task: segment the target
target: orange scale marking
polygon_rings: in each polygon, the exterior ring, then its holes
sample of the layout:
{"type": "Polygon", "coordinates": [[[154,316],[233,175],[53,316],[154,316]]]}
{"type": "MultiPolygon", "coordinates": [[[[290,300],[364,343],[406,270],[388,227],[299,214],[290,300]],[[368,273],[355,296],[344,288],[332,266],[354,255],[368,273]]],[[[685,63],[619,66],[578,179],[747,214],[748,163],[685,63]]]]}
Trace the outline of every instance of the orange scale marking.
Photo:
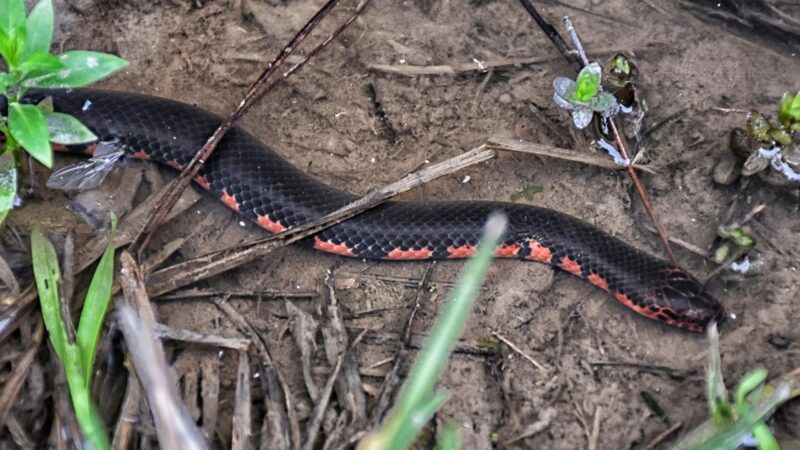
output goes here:
{"type": "Polygon", "coordinates": [[[600,275],[593,273],[586,278],[591,282],[591,283],[608,292],[609,288],[608,284],[605,279],[603,279],[600,275]]]}
{"type": "Polygon", "coordinates": [[[351,249],[344,244],[336,244],[329,242],[321,240],[320,238],[315,236],[314,241],[314,248],[321,251],[335,254],[345,256],[353,257],[355,256],[351,249]]]}
{"type": "Polygon", "coordinates": [[[203,176],[202,175],[198,175],[198,176],[194,178],[194,181],[205,190],[210,190],[210,184],[207,179],[203,176]]]}
{"type": "Polygon", "coordinates": [[[653,311],[646,307],[644,308],[637,305],[626,295],[618,291],[613,294],[615,298],[627,307],[644,316],[653,319],[658,320],[668,325],[673,326],[695,332],[703,332],[704,328],[702,326],[673,319],[659,311],[653,311]]]}
{"type": "Polygon", "coordinates": [[[552,260],[552,254],[551,250],[534,240],[529,241],[530,253],[526,258],[532,260],[548,264],[550,264],[552,260]]]}
{"type": "Polygon", "coordinates": [[[432,257],[433,251],[427,248],[417,249],[413,249],[403,250],[399,248],[395,248],[388,253],[387,259],[394,260],[420,260],[429,259],[432,257]]]}
{"type": "Polygon", "coordinates": [[[580,264],[576,261],[572,259],[565,255],[561,260],[560,265],[564,270],[573,274],[580,277],[582,276],[580,264]]]}
{"type": "Polygon", "coordinates": [[[468,244],[461,246],[449,246],[447,249],[448,254],[448,258],[457,259],[462,258],[466,258],[474,256],[477,252],[477,248],[475,246],[468,244]]]}
{"type": "Polygon", "coordinates": [[[234,196],[230,195],[226,189],[224,189],[220,198],[223,203],[230,208],[236,211],[236,212],[240,212],[238,203],[234,196]]]}
{"type": "Polygon", "coordinates": [[[142,160],[149,160],[149,155],[143,151],[141,150],[131,154],[131,157],[142,160]]]}
{"type": "Polygon", "coordinates": [[[501,258],[511,258],[516,257],[521,249],[520,245],[514,244],[509,245],[499,245],[495,252],[495,256],[501,258]]]}
{"type": "Polygon", "coordinates": [[[177,170],[182,170],[183,168],[178,162],[177,160],[172,160],[167,162],[166,161],[166,165],[173,168],[177,170]]]}
{"type": "Polygon", "coordinates": [[[257,222],[261,227],[272,233],[278,233],[286,230],[287,228],[278,222],[272,221],[268,216],[264,216],[258,215],[257,222]]]}

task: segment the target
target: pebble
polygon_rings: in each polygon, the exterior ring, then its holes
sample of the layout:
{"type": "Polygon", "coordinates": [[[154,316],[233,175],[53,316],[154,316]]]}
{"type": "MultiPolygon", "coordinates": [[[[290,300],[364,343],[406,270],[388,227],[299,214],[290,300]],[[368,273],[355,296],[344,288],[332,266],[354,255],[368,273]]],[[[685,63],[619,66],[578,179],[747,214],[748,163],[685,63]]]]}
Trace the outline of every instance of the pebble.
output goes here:
{"type": "Polygon", "coordinates": [[[717,163],[713,171],[713,179],[717,184],[724,185],[729,185],[735,182],[741,175],[741,166],[736,156],[729,152],[724,152],[717,163]]]}

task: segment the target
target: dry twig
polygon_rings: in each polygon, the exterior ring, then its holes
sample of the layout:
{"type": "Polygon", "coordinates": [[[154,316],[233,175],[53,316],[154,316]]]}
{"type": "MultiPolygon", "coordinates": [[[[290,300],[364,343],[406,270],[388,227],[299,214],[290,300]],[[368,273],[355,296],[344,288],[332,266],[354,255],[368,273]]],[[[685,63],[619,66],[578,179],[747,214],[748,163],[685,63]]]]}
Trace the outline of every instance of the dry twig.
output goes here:
{"type": "Polygon", "coordinates": [[[250,375],[249,358],[246,351],[240,351],[239,356],[236,380],[235,399],[231,448],[233,450],[242,450],[251,448],[250,442],[251,428],[251,398],[250,375]]]}
{"type": "Polygon", "coordinates": [[[157,429],[160,445],[166,449],[204,449],[208,447],[200,432],[187,412],[175,388],[176,380],[166,363],[166,359],[162,345],[154,336],[154,317],[145,288],[141,273],[133,257],[126,251],[120,255],[120,270],[119,277],[125,299],[117,302],[118,318],[129,353],[147,396],[157,429]]]}
{"type": "MultiPolygon", "coordinates": [[[[564,160],[578,162],[612,170],[625,170],[625,167],[619,165],[605,157],[552,146],[528,142],[520,140],[500,137],[492,137],[487,142],[487,147],[497,150],[513,151],[551,157],[564,160]]],[[[651,173],[656,173],[653,169],[645,165],[635,165],[634,168],[651,173]]]]}
{"type": "Polygon", "coordinates": [[[340,222],[381,203],[393,196],[434,179],[461,169],[465,167],[494,157],[495,152],[483,145],[465,153],[437,164],[433,164],[398,181],[372,192],[328,215],[304,225],[298,226],[242,248],[235,248],[215,253],[174,265],[151,274],[148,279],[150,295],[155,297],[191,283],[213,276],[270,253],[276,249],[317,233],[323,229],[340,222]]]}
{"type": "Polygon", "coordinates": [[[491,334],[504,343],[515,352],[521,356],[528,361],[539,370],[543,372],[547,372],[548,371],[543,365],[539,363],[530,356],[524,352],[517,346],[512,342],[506,338],[506,337],[495,331],[491,334]]]}

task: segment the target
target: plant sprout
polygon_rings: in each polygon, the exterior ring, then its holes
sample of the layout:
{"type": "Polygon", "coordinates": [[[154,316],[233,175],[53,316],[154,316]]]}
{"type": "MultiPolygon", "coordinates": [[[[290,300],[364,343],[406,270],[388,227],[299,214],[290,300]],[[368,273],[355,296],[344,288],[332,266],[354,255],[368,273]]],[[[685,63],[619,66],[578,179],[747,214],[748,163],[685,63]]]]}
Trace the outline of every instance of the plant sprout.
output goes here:
{"type": "Polygon", "coordinates": [[[595,113],[599,113],[602,117],[607,118],[614,116],[619,111],[619,106],[614,96],[607,92],[601,91],[602,69],[598,63],[593,62],[582,69],[575,81],[565,77],[559,77],[554,80],[553,85],[555,91],[553,100],[560,108],[571,111],[573,122],[577,128],[584,129],[590,124],[595,113]]]}

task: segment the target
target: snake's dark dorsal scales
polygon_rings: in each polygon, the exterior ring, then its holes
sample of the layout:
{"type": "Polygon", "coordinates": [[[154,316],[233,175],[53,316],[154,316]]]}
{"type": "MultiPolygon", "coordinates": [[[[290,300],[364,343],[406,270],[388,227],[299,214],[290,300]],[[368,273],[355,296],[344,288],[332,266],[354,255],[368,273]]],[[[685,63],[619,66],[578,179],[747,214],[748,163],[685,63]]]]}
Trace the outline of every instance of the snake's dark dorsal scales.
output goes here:
{"type": "MultiPolygon", "coordinates": [[[[503,210],[509,218],[507,238],[497,250],[497,256],[547,263],[590,281],[638,313],[673,326],[701,332],[709,322],[721,318],[722,308],[687,271],[636,249],[584,222],[556,211],[532,206],[498,202],[389,202],[324,231],[312,239],[315,248],[336,254],[369,259],[405,260],[461,258],[473,255],[484,221],[492,211],[503,210]]],[[[324,215],[353,200],[354,196],[321,183],[299,170],[241,128],[234,128],[227,135],[195,181],[235,211],[271,232],[278,232],[324,215]]],[[[185,104],[165,99],[127,93],[92,90],[30,92],[31,102],[52,94],[55,110],[75,115],[104,141],[116,141],[128,148],[133,156],[179,169],[187,163],[221,121],[218,117],[185,104]]],[[[69,149],[85,153],[85,147],[69,149]]]]}

